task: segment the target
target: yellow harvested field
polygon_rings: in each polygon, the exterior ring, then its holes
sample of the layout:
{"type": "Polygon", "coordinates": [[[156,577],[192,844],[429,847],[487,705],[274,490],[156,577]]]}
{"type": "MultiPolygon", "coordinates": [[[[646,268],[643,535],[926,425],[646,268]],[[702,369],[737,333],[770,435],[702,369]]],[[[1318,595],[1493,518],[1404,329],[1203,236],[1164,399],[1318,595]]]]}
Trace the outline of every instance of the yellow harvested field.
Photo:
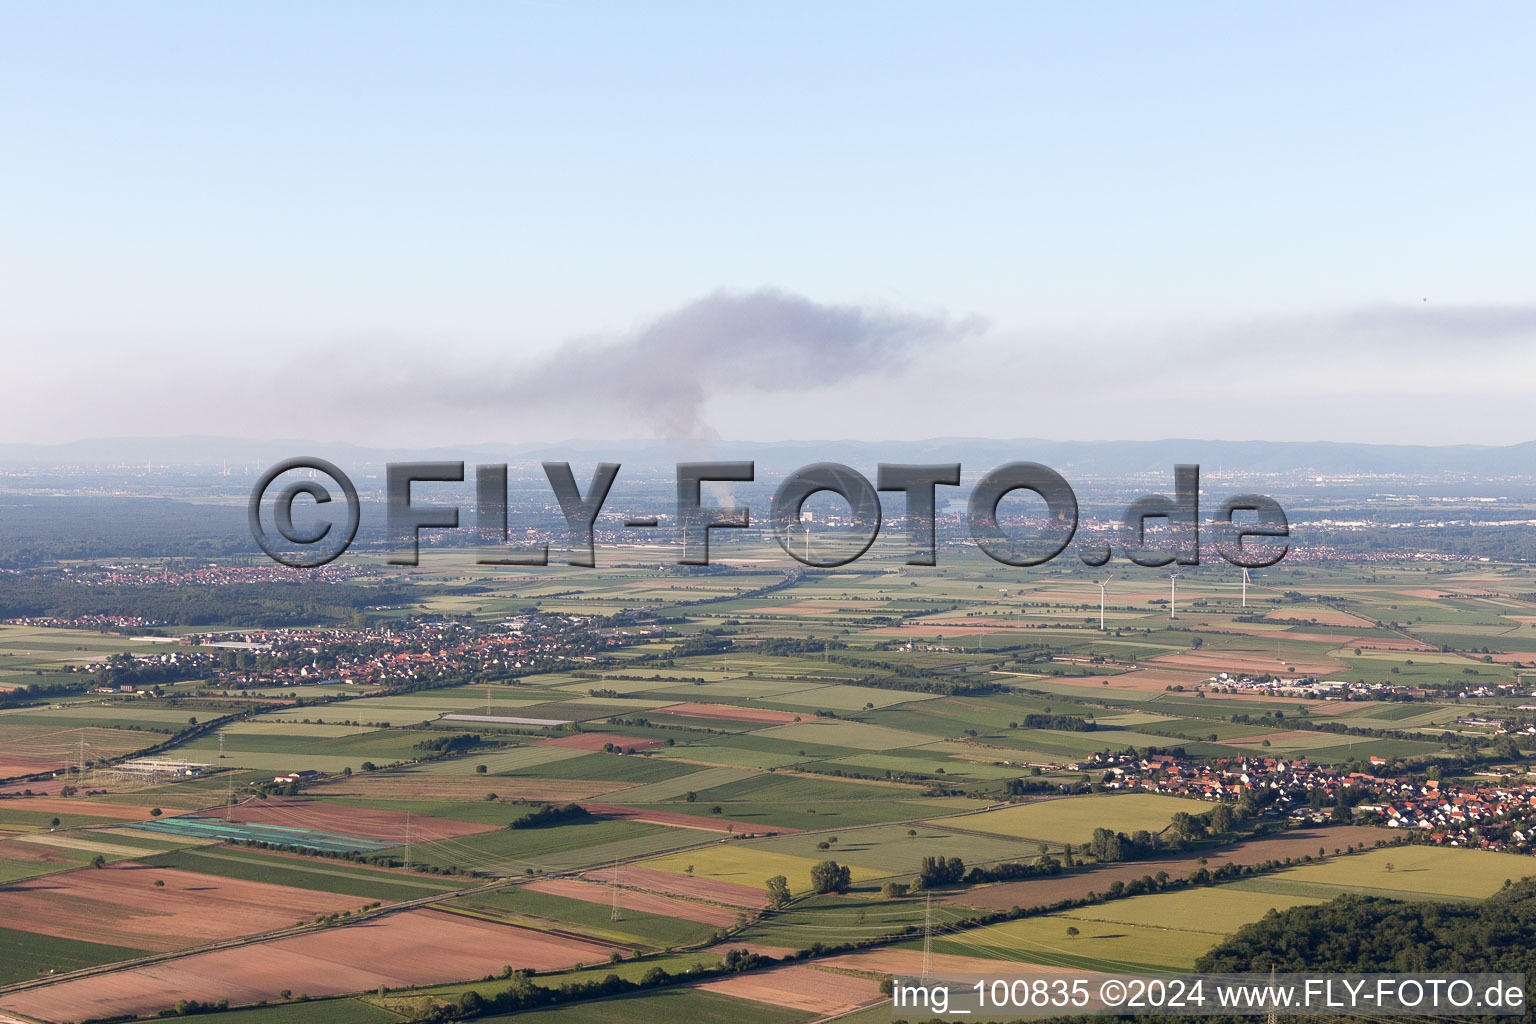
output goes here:
{"type": "MultiPolygon", "coordinates": [[[[761,889],[768,878],[783,874],[793,891],[803,891],[811,889],[810,872],[817,859],[773,852],[741,844],[726,844],[693,851],[668,855],[641,862],[639,866],[686,875],[691,864],[693,877],[704,878],[761,889]]],[[[853,881],[860,882],[886,877],[887,872],[850,865],[853,881]]],[[[836,859],[834,851],[828,851],[828,859],[836,859]]]]}
{"type": "Polygon", "coordinates": [[[1378,850],[1290,869],[1272,877],[1278,880],[1337,886],[1343,891],[1358,889],[1394,890],[1398,893],[1480,898],[1490,896],[1501,889],[1506,879],[1517,881],[1536,872],[1536,858],[1513,854],[1435,846],[1405,846],[1378,850]]]}

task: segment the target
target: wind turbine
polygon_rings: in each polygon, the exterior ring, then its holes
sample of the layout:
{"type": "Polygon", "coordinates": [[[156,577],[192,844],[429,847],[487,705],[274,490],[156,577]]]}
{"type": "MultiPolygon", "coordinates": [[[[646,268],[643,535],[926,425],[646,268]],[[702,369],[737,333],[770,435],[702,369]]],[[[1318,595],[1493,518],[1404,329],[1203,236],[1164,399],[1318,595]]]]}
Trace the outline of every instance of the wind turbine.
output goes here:
{"type": "Polygon", "coordinates": [[[1249,580],[1249,569],[1245,567],[1241,569],[1242,575],[1242,607],[1246,609],[1246,591],[1249,580]]]}
{"type": "Polygon", "coordinates": [[[1179,573],[1173,571],[1170,575],[1170,619],[1176,619],[1176,583],[1179,573]]]}
{"type": "Polygon", "coordinates": [[[1105,631],[1105,593],[1107,585],[1114,577],[1109,575],[1104,581],[1097,583],[1101,593],[1100,625],[1101,631],[1105,631]]]}

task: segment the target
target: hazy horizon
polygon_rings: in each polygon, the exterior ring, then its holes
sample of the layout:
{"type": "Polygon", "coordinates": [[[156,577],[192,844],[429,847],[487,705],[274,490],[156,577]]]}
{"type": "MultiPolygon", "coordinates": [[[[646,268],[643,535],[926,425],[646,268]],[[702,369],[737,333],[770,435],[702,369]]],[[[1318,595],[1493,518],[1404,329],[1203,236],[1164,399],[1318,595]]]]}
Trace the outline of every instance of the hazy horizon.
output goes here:
{"type": "Polygon", "coordinates": [[[1504,444],[1529,438],[1527,384],[1536,374],[1536,298],[1530,276],[1536,205],[1520,203],[1536,142],[1519,130],[1534,98],[1525,47],[1536,13],[1515,4],[1472,10],[1389,6],[1113,8],[1099,16],[1037,6],[782,5],[769,12],[670,4],[635,9],[468,3],[439,8],[274,5],[254,10],[171,2],[151,9],[33,5],[13,9],[0,84],[13,142],[0,253],[0,328],[13,378],[47,383],[14,391],[0,413],[0,439],[36,443],[94,436],[311,433],[371,445],[439,445],[471,436],[765,438],[982,436],[1336,438],[1359,442],[1504,444]]]}

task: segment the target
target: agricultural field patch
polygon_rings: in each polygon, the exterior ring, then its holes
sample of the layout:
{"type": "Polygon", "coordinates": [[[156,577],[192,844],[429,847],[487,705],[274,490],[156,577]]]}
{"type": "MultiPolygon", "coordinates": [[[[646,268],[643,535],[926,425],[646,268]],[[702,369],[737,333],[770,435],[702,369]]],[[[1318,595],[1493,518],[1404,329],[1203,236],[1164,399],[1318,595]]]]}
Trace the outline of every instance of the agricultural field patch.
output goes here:
{"type": "Polygon", "coordinates": [[[423,876],[408,872],[349,865],[342,862],[231,848],[189,848],[153,856],[136,858],[138,862],[151,867],[168,867],[206,874],[359,897],[364,899],[394,902],[450,892],[476,883],[469,879],[452,880],[438,876],[423,876]]]}
{"type": "Polygon", "coordinates": [[[417,910],[347,926],[240,948],[198,954],[169,963],[65,982],[0,996],[0,1007],[50,1020],[156,1013],[187,997],[209,1002],[224,997],[236,1003],[276,1000],[282,990],[320,996],[428,983],[498,972],[504,963],[522,964],[543,971],[607,959],[608,946],[431,910],[417,910]]]}
{"type": "Polygon", "coordinates": [[[935,953],[1082,970],[1134,973],[1144,971],[1190,971],[1197,959],[1225,936],[1171,927],[1153,927],[1093,922],[1057,915],[1049,915],[1005,922],[933,939],[935,953]]]}
{"type": "Polygon", "coordinates": [[[878,980],[842,974],[806,965],[786,965],[699,983],[696,987],[702,990],[749,1000],[775,1007],[782,1007],[822,1016],[834,1016],[883,999],[878,980]]]}
{"type": "Polygon", "coordinates": [[[244,881],[137,863],[123,863],[101,869],[87,868],[7,885],[0,893],[0,918],[40,935],[145,950],[169,950],[213,940],[283,928],[316,915],[361,909],[363,899],[260,882],[244,881]]]}
{"type": "Polygon", "coordinates": [[[1301,882],[1311,886],[1324,886],[1339,893],[1370,890],[1375,894],[1411,898],[1418,894],[1437,895],[1473,899],[1488,897],[1503,887],[1505,879],[1519,880],[1536,873],[1536,861],[1528,856],[1450,847],[1413,845],[1374,850],[1362,854],[1291,868],[1264,880],[1301,882]]]}
{"type": "MultiPolygon", "coordinates": [[[[762,888],[768,878],[781,874],[785,876],[791,889],[797,892],[810,890],[810,869],[821,860],[836,859],[835,853],[829,850],[821,856],[801,856],[774,852],[754,843],[730,843],[654,858],[641,862],[640,867],[723,882],[746,888],[762,888]]],[[[855,884],[885,877],[889,872],[852,865],[851,875],[855,884]]]]}
{"type": "Polygon", "coordinates": [[[515,1015],[481,1018],[487,1024],[636,1024],[675,1024],[681,1020],[702,1024],[802,1024],[823,1014],[767,1004],[759,1001],[688,987],[678,987],[613,999],[522,1012],[515,1015]]]}
{"type": "Polygon", "coordinates": [[[144,954],[144,950],[87,941],[64,939],[0,926],[0,985],[29,980],[47,972],[65,972],[129,959],[144,954]]]}
{"type": "MultiPolygon", "coordinates": [[[[504,829],[412,846],[411,855],[414,863],[498,876],[519,875],[530,869],[538,871],[563,871],[671,850],[700,841],[698,833],[631,821],[594,818],[552,826],[516,830],[504,829]]],[[[396,858],[405,857],[403,846],[384,851],[396,858]]]]}
{"type": "Polygon", "coordinates": [[[582,878],[607,885],[615,884],[696,901],[700,901],[745,909],[760,910],[767,906],[766,890],[762,885],[754,886],[725,882],[694,874],[672,872],[637,864],[627,864],[616,867],[596,868],[583,873],[582,878]]]}
{"type": "Polygon", "coordinates": [[[888,875],[916,874],[924,857],[942,855],[962,858],[968,866],[1007,860],[1031,861],[1038,855],[1037,845],[1026,841],[1002,837],[958,833],[926,823],[853,828],[835,833],[809,833],[758,841],[751,844],[758,849],[816,859],[832,859],[888,875]],[[829,844],[827,849],[818,848],[824,842],[829,844]]]}
{"type": "Polygon", "coordinates": [[[1139,830],[1158,832],[1164,829],[1177,812],[1203,813],[1211,808],[1204,802],[1157,794],[1132,793],[1121,795],[1101,795],[1042,800],[985,812],[938,820],[935,824],[971,831],[1057,843],[1081,844],[1091,838],[1094,828],[1104,827],[1129,833],[1139,830]]]}
{"type": "MultiPolygon", "coordinates": [[[[600,891],[600,899],[576,899],[530,885],[510,887],[465,898],[454,903],[455,912],[482,912],[499,921],[564,932],[577,931],[599,941],[628,945],[637,952],[708,941],[721,925],[661,914],[643,908],[652,900],[670,906],[673,902],[689,909],[702,906],[634,890],[618,890],[618,914],[613,913],[613,888],[575,880],[549,880],[600,891]]],[[[713,916],[731,916],[726,925],[733,923],[735,913],[715,906],[713,916]]]]}
{"type": "Polygon", "coordinates": [[[704,792],[716,787],[755,777],[755,773],[750,770],[730,767],[700,768],[692,766],[696,769],[688,773],[630,788],[617,795],[615,802],[635,804],[657,803],[682,797],[691,792],[704,792]]]}
{"type": "Polygon", "coordinates": [[[1174,926],[1185,931],[1209,933],[1220,938],[1265,915],[1270,909],[1283,910],[1291,906],[1314,904],[1322,901],[1310,897],[1236,890],[1224,885],[1192,888],[1174,892],[1150,894],[1115,900],[1062,912],[1061,917],[1106,924],[1123,924],[1146,927],[1174,926]]]}
{"type": "Polygon", "coordinates": [[[833,685],[762,698],[765,703],[835,711],[853,711],[871,708],[875,709],[939,699],[940,695],[920,692],[847,685],[833,685]]]}
{"type": "Polygon", "coordinates": [[[620,883],[605,885],[579,879],[561,878],[539,879],[518,888],[609,908],[617,892],[617,902],[621,908],[719,927],[728,927],[735,921],[736,912],[717,905],[683,899],[622,886],[622,869],[619,874],[620,883]]]}
{"type": "Polygon", "coordinates": [[[290,829],[357,836],[394,845],[405,841],[428,842],[489,831],[496,826],[412,813],[405,809],[394,810],[361,807],[339,803],[300,798],[271,798],[264,800],[249,800],[240,804],[206,812],[206,816],[244,824],[281,826],[290,829]]]}
{"type": "Polygon", "coordinates": [[[864,722],[836,721],[829,720],[821,722],[805,722],[760,731],[757,735],[794,742],[802,740],[819,744],[840,746],[857,750],[884,750],[921,745],[932,741],[932,737],[921,734],[864,722]]]}
{"type": "MultiPolygon", "coordinates": [[[[1096,866],[1041,878],[966,887],[949,891],[935,898],[945,903],[994,910],[1047,906],[1065,899],[1082,899],[1093,893],[1104,893],[1117,881],[1123,884],[1164,872],[1171,878],[1183,879],[1203,868],[1213,871],[1226,864],[1252,865],[1306,856],[1319,856],[1353,848],[1373,846],[1377,841],[1392,838],[1385,830],[1358,826],[1332,826],[1323,828],[1294,829],[1281,834],[1220,847],[1201,847],[1180,855],[1096,866]]],[[[1250,880],[1229,883],[1229,887],[1247,887],[1250,880]]]]}

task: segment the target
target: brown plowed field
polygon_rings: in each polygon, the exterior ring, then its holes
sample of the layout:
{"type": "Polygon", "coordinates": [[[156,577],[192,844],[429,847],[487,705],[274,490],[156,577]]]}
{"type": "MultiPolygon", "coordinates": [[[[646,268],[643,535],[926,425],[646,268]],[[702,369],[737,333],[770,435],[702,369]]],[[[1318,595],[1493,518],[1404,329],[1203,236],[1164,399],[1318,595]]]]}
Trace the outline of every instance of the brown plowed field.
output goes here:
{"type": "Polygon", "coordinates": [[[536,741],[535,745],[545,745],[593,751],[600,751],[609,743],[626,751],[647,750],[662,746],[662,741],[614,734],[598,733],[582,733],[574,735],[547,739],[536,741]]]}
{"type": "Polygon", "coordinates": [[[60,770],[67,767],[67,762],[50,759],[8,756],[0,756],[0,778],[29,775],[60,770]]]}
{"type": "Polygon", "coordinates": [[[210,1001],[225,997],[234,1004],[277,999],[283,989],[316,996],[475,978],[498,971],[507,964],[544,971],[606,960],[610,947],[432,910],[415,910],[352,926],[333,928],[291,938],[192,956],[0,996],[0,1007],[53,1022],[130,1014],[153,1014],[183,998],[210,1001]]]}
{"type": "Polygon", "coordinates": [[[1079,685],[1097,685],[1100,680],[1108,680],[1110,687],[1146,691],[1160,691],[1171,685],[1183,685],[1187,687],[1204,680],[1215,673],[1203,673],[1192,670],[1174,670],[1163,668],[1140,668],[1119,674],[1082,680],[1079,685]]]}
{"type": "Polygon", "coordinates": [[[87,868],[16,882],[0,887],[0,918],[9,927],[44,935],[157,951],[170,950],[213,940],[279,929],[319,914],[358,909],[368,901],[355,897],[129,863],[102,869],[87,868]],[[163,889],[154,886],[156,879],[165,882],[163,889]]]}
{"type": "Polygon", "coordinates": [[[1359,826],[1296,829],[1282,836],[1253,840],[1221,849],[1183,857],[1153,859],[1110,865],[1092,870],[1044,878],[979,886],[942,895],[936,901],[948,904],[985,909],[1042,906],[1064,899],[1080,898],[1091,892],[1105,892],[1113,881],[1127,882],[1164,871],[1174,878],[1183,878],[1201,868],[1196,859],[1203,854],[1211,871],[1227,863],[1246,865],[1310,854],[1315,857],[1321,847],[1329,853],[1353,845],[1371,847],[1379,839],[1391,838],[1389,831],[1359,826]]]}
{"type": "Polygon", "coordinates": [[[0,811],[9,810],[123,819],[128,820],[140,820],[152,818],[151,807],[124,804],[96,803],[67,798],[31,797],[0,802],[0,811]]]}
{"type": "MultiPolygon", "coordinates": [[[[620,884],[690,899],[698,899],[751,909],[761,909],[768,905],[765,890],[702,878],[695,878],[658,870],[629,865],[621,868],[620,884]]],[[[583,877],[591,880],[610,883],[614,881],[613,868],[588,870],[583,877]]]]}
{"type": "MultiPolygon", "coordinates": [[[[1239,653],[1206,652],[1165,655],[1149,660],[1149,664],[1167,668],[1186,669],[1205,672],[1208,677],[1222,671],[1260,673],[1281,671],[1279,659],[1258,653],[1239,653]]],[[[1331,673],[1347,669],[1348,665],[1331,658],[1313,656],[1305,659],[1285,662],[1285,672],[1331,673]]]]}
{"type": "Polygon", "coordinates": [[[603,816],[717,833],[780,835],[797,833],[802,830],[770,825],[752,824],[715,817],[705,818],[701,816],[608,804],[582,803],[590,813],[603,816]]]}
{"type": "Polygon", "coordinates": [[[827,1016],[848,1012],[882,999],[878,981],[799,965],[788,965],[700,983],[694,987],[720,994],[827,1016]]]}
{"type": "MultiPolygon", "coordinates": [[[[619,904],[622,908],[727,928],[734,923],[737,912],[720,906],[699,903],[646,891],[618,888],[619,904]]],[[[604,905],[610,904],[615,890],[612,886],[574,879],[556,879],[538,880],[522,887],[533,891],[604,905]]]]}
{"type": "MultiPolygon", "coordinates": [[[[205,815],[233,821],[273,825],[343,834],[382,841],[406,842],[407,815],[403,812],[302,799],[267,799],[208,810],[205,815]]],[[[410,839],[414,842],[428,842],[497,830],[497,825],[464,822],[420,815],[410,815],[410,839]]]]}
{"type": "Polygon", "coordinates": [[[73,865],[80,864],[77,859],[68,855],[66,850],[47,847],[30,843],[6,841],[0,838],[0,860],[16,861],[30,863],[73,865]]]}
{"type": "Polygon", "coordinates": [[[654,709],[651,713],[671,714],[688,717],[760,723],[792,723],[804,716],[789,712],[755,708],[744,708],[727,705],[681,703],[654,709]]]}

